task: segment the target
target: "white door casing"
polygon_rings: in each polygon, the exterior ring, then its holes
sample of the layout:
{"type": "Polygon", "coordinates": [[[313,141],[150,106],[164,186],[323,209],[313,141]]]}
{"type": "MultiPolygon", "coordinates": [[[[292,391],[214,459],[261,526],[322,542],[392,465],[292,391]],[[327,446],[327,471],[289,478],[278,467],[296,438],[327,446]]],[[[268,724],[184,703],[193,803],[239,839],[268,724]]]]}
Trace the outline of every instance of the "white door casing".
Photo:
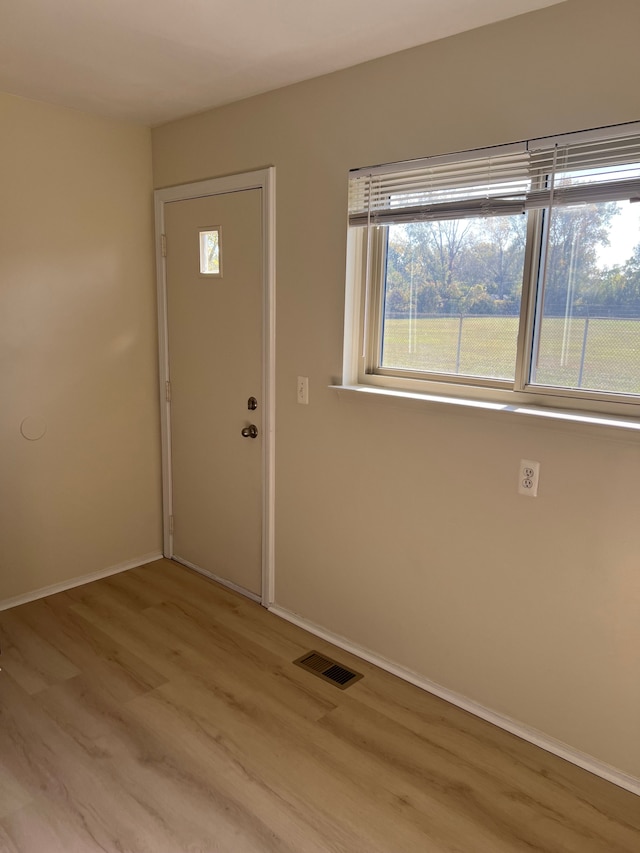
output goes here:
{"type": "MultiPolygon", "coordinates": [[[[155,194],[156,230],[156,255],[158,275],[158,303],[163,489],[164,553],[168,558],[174,556],[172,521],[174,513],[174,488],[172,480],[172,436],[171,405],[167,395],[170,370],[167,264],[164,250],[165,244],[167,205],[176,202],[220,196],[245,190],[259,190],[262,235],[261,246],[262,312],[262,344],[261,387],[258,394],[259,408],[256,412],[245,411],[238,412],[243,424],[250,419],[259,427],[262,450],[261,475],[262,485],[262,500],[261,595],[257,596],[266,607],[274,601],[274,500],[275,348],[275,168],[268,169],[159,190],[155,194]]],[[[256,450],[252,439],[240,439],[248,455],[256,450]]],[[[236,586],[232,579],[215,577],[230,586],[236,586]]],[[[211,381],[215,382],[215,373],[224,368],[217,365],[211,381]]],[[[223,279],[225,269],[223,244],[223,279]]],[[[203,226],[219,224],[202,222],[203,226]]],[[[240,582],[241,591],[247,591],[240,582]]]]}

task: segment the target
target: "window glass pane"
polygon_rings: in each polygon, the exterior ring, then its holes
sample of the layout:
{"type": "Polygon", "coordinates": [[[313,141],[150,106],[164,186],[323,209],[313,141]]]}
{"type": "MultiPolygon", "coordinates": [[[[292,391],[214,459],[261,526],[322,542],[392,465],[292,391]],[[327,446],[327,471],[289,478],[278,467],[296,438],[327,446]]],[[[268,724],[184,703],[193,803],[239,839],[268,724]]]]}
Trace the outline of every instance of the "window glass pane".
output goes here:
{"type": "Polygon", "coordinates": [[[204,230],[199,232],[200,240],[200,273],[204,275],[220,275],[220,233],[219,229],[212,229],[210,230],[204,230]]]}
{"type": "Polygon", "coordinates": [[[531,377],[533,383],[563,388],[638,394],[640,390],[640,205],[626,201],[598,203],[556,208],[551,215],[546,276],[541,308],[536,319],[536,342],[531,377]]]}
{"type": "Polygon", "coordinates": [[[512,215],[392,225],[388,227],[381,367],[513,380],[515,374],[516,354],[526,235],[526,215],[512,215]]]}

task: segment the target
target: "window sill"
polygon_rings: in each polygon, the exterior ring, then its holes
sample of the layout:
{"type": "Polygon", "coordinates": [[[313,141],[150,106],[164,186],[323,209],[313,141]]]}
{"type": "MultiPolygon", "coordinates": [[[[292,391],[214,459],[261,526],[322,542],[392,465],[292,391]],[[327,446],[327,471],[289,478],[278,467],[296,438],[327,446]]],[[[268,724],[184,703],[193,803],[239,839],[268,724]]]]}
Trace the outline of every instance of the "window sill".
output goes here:
{"type": "Polygon", "coordinates": [[[338,396],[353,400],[374,401],[403,407],[408,406],[424,410],[425,407],[446,409],[449,413],[466,411],[481,414],[492,414],[526,418],[551,425],[561,425],[578,427],[597,428],[611,433],[611,437],[626,439],[640,438],[640,420],[621,416],[533,405],[511,404],[477,400],[466,398],[405,391],[365,385],[332,385],[328,386],[337,392],[338,396]]]}

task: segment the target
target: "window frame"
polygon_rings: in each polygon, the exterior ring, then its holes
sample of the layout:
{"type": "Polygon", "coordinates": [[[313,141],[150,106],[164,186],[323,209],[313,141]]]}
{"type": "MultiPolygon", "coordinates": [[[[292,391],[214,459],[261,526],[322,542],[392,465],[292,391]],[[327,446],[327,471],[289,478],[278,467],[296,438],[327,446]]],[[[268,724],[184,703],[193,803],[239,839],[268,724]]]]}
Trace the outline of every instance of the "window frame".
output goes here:
{"type": "MultiPolygon", "coordinates": [[[[507,406],[551,408],[588,413],[619,415],[625,417],[640,418],[640,395],[550,386],[530,381],[535,353],[536,317],[543,304],[544,288],[540,286],[540,273],[544,248],[544,233],[549,207],[540,207],[526,211],[528,217],[519,316],[514,380],[467,376],[463,374],[427,372],[381,366],[388,231],[389,224],[371,224],[367,227],[348,227],[347,248],[347,307],[345,327],[345,347],[344,384],[367,386],[430,396],[462,398],[472,401],[500,403],[507,406]]],[[[547,176],[540,174],[536,180],[543,186],[547,176]]],[[[593,132],[602,134],[603,130],[617,131],[617,127],[593,132]]]]}
{"type": "Polygon", "coordinates": [[[223,278],[222,251],[222,225],[214,225],[212,226],[202,226],[198,228],[198,247],[199,251],[198,258],[198,273],[201,278],[206,279],[210,279],[214,278],[219,279],[223,278]],[[214,272],[203,271],[203,235],[216,232],[217,233],[218,249],[218,270],[214,272]]]}

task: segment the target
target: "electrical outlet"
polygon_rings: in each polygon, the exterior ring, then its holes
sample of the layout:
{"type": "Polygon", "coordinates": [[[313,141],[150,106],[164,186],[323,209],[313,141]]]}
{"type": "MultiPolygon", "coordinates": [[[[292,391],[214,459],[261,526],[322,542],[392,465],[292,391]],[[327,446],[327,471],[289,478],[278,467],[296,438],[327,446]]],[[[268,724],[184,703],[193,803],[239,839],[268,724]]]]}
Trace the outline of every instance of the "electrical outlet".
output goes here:
{"type": "Polygon", "coordinates": [[[308,377],[298,376],[297,379],[297,403],[307,405],[309,402],[309,382],[308,377]]]}
{"type": "Polygon", "coordinates": [[[520,462],[518,476],[518,493],[530,497],[537,497],[539,479],[540,463],[536,461],[522,459],[520,462]]]}

